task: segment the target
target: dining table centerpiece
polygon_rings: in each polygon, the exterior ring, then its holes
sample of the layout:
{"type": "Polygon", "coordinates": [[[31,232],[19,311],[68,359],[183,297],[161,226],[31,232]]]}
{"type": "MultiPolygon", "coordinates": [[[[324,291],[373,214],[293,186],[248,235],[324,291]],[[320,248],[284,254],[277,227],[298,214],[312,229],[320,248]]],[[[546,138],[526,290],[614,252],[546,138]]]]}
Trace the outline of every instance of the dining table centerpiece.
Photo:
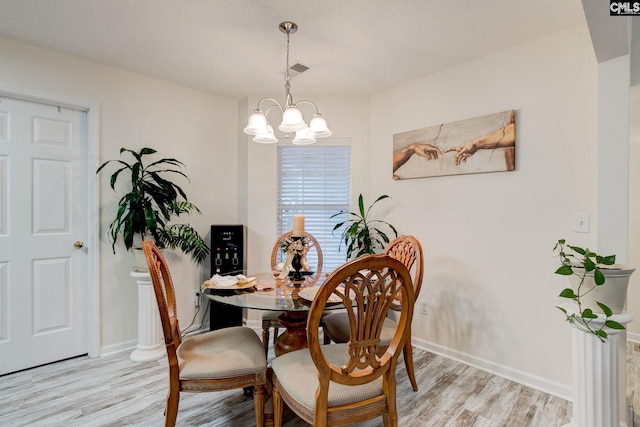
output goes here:
{"type": "Polygon", "coordinates": [[[309,265],[306,258],[306,251],[307,241],[304,234],[304,215],[294,215],[293,220],[293,227],[291,237],[283,239],[280,245],[281,250],[287,255],[281,272],[278,278],[282,279],[290,277],[293,283],[301,283],[304,279],[302,271],[309,271],[309,265]]]}

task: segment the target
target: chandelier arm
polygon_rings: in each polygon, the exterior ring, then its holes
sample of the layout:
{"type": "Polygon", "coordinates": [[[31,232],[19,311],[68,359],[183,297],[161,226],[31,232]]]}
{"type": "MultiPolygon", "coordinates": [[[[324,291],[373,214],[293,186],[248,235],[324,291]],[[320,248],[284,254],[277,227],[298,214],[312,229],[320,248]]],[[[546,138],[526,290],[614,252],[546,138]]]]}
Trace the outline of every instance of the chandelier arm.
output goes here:
{"type": "MultiPolygon", "coordinates": [[[[256,108],[256,110],[260,110],[260,107],[264,100],[265,101],[270,101],[274,102],[280,109],[282,113],[284,110],[282,104],[275,99],[270,97],[264,97],[258,101],[256,108]]],[[[268,108],[275,107],[276,105],[273,105],[268,108]]]]}
{"type": "Polygon", "coordinates": [[[311,101],[307,100],[299,100],[301,101],[297,101],[294,105],[297,107],[298,105],[303,103],[310,104],[314,107],[315,110],[315,114],[320,114],[318,108],[316,104],[311,101]]]}

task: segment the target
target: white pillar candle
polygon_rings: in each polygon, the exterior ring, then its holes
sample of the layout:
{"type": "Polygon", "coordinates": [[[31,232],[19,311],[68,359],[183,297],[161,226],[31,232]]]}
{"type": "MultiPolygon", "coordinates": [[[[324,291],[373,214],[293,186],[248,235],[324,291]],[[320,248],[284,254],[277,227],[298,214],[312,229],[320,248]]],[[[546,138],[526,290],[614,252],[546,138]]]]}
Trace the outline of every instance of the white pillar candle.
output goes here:
{"type": "Polygon", "coordinates": [[[294,215],[293,218],[293,225],[292,236],[299,237],[305,236],[304,235],[304,215],[294,215]]]}

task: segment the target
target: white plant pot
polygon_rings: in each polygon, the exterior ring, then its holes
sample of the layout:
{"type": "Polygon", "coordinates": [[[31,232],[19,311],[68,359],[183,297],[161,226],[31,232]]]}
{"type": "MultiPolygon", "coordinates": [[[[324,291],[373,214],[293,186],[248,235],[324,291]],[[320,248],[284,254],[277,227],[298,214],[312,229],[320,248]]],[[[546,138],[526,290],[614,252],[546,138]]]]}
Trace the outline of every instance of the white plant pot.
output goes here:
{"type": "MultiPolygon", "coordinates": [[[[601,285],[595,285],[593,272],[587,273],[580,291],[581,294],[582,308],[591,308],[594,313],[603,313],[596,301],[606,305],[616,314],[624,312],[626,307],[627,290],[630,276],[636,270],[623,265],[614,265],[599,269],[605,275],[605,283],[601,285]]],[[[579,277],[574,274],[570,278],[571,284],[574,291],[578,293],[579,277]]],[[[574,268],[574,272],[581,276],[583,269],[579,268],[574,268]]]]}
{"type": "Polygon", "coordinates": [[[130,250],[134,253],[135,257],[136,263],[135,271],[142,272],[147,272],[149,271],[147,263],[146,258],[142,249],[140,248],[133,248],[130,250]]]}

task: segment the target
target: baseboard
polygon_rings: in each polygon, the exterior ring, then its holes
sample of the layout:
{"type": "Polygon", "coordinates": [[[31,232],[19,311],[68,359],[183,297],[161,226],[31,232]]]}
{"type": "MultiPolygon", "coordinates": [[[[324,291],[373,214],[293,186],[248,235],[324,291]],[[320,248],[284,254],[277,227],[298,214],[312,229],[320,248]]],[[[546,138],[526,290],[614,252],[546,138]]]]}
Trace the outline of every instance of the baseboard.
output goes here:
{"type": "Polygon", "coordinates": [[[102,347],[101,346],[100,357],[108,356],[126,351],[131,351],[136,348],[137,344],[137,339],[135,340],[126,341],[120,343],[102,347]]]}
{"type": "Polygon", "coordinates": [[[541,391],[558,397],[567,400],[571,400],[572,392],[571,387],[559,383],[553,382],[537,376],[531,375],[525,372],[505,367],[495,363],[427,341],[413,337],[412,342],[413,346],[457,361],[473,367],[541,391]]]}
{"type": "MultiPolygon", "coordinates": [[[[135,339],[107,346],[101,347],[100,354],[98,357],[108,356],[126,351],[132,351],[136,348],[138,341],[135,339]]],[[[185,336],[195,335],[205,331],[209,331],[208,323],[201,323],[199,324],[194,324],[189,327],[189,332],[185,336]]],[[[184,335],[184,329],[183,332],[184,335]]]]}
{"type": "Polygon", "coordinates": [[[636,343],[640,343],[640,334],[627,332],[627,341],[630,341],[636,343]]]}

